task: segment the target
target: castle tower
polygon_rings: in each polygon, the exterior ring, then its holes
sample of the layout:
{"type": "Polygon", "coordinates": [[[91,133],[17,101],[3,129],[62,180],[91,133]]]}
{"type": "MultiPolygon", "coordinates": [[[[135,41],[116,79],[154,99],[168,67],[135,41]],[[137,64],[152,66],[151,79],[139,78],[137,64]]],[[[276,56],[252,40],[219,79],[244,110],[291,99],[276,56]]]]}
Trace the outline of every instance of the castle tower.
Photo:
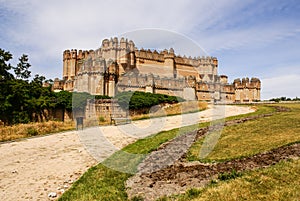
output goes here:
{"type": "Polygon", "coordinates": [[[175,56],[173,47],[172,49],[171,47],[169,51],[165,50],[164,53],[164,68],[168,68],[168,71],[171,72],[173,71],[174,78],[178,77],[177,76],[177,72],[175,66],[174,58],[175,56]]]}
{"type": "Polygon", "coordinates": [[[252,86],[253,90],[253,101],[259,101],[260,99],[261,82],[258,78],[257,78],[251,78],[250,85],[252,86]]]}
{"type": "Polygon", "coordinates": [[[69,50],[65,50],[63,53],[63,80],[68,80],[69,76],[69,67],[70,59],[71,55],[70,57],[70,52],[69,50]]]}
{"type": "Polygon", "coordinates": [[[70,50],[65,50],[63,54],[63,76],[64,80],[67,80],[74,79],[74,78],[76,74],[76,68],[77,56],[77,52],[76,48],[74,51],[73,48],[70,52],[70,50]]]}
{"type": "Polygon", "coordinates": [[[242,97],[242,89],[241,80],[239,79],[235,79],[233,83],[235,91],[235,102],[241,102],[242,98],[241,95],[242,97]]]}

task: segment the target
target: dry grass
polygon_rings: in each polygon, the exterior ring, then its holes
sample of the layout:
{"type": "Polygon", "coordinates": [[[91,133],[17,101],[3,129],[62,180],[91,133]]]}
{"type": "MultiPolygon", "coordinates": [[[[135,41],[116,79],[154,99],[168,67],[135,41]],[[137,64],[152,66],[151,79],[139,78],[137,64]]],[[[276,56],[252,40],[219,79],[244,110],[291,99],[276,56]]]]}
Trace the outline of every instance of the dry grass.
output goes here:
{"type": "Polygon", "coordinates": [[[48,122],[43,122],[24,124],[19,124],[11,126],[1,126],[0,129],[0,141],[6,141],[29,137],[34,136],[47,134],[52,133],[74,129],[74,122],[70,121],[63,122],[55,121],[46,121],[48,122]]]}
{"type": "MultiPolygon", "coordinates": [[[[262,152],[288,144],[293,142],[300,141],[300,104],[295,104],[293,105],[285,105],[293,110],[289,112],[283,112],[277,113],[272,116],[249,121],[237,125],[225,127],[221,132],[221,136],[213,150],[203,161],[221,161],[253,155],[262,152]]],[[[190,149],[188,155],[188,160],[199,160],[200,151],[204,140],[203,138],[194,144],[190,149]]],[[[213,136],[214,132],[209,135],[213,136]]]]}

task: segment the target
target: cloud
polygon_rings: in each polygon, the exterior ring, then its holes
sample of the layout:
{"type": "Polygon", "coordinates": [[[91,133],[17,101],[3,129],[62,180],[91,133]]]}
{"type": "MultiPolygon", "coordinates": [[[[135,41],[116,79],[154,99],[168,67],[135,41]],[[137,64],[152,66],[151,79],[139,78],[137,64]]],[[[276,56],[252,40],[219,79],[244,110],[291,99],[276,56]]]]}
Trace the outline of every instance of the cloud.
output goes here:
{"type": "Polygon", "coordinates": [[[300,95],[300,86],[299,88],[300,75],[298,74],[293,74],[289,75],[285,75],[276,77],[262,79],[262,87],[263,85],[262,92],[263,95],[262,98],[266,100],[271,98],[284,97],[288,97],[293,98],[300,95]]]}
{"type": "Polygon", "coordinates": [[[291,44],[299,42],[300,23],[299,18],[299,3],[295,0],[280,1],[268,0],[262,1],[254,0],[206,0],[200,1],[194,0],[180,1],[182,0],[150,1],[135,0],[129,1],[106,1],[90,0],[86,1],[56,0],[50,1],[28,0],[21,1],[7,0],[0,0],[0,46],[19,56],[22,53],[29,54],[34,73],[44,74],[48,77],[61,77],[62,55],[63,50],[72,48],[81,49],[95,49],[99,47],[102,39],[123,34],[133,30],[149,28],[168,30],[186,35],[190,44],[195,43],[195,45],[186,45],[193,50],[188,52],[181,43],[174,45],[174,41],[183,41],[172,38],[171,43],[161,43],[141,44],[145,48],[163,48],[164,45],[177,47],[176,52],[189,55],[206,54],[219,57],[222,73],[228,72],[232,75],[254,75],[272,82],[272,78],[268,77],[271,73],[274,79],[282,75],[277,72],[279,68],[278,61],[283,66],[297,66],[300,62],[295,56],[300,52],[300,48],[291,44]],[[281,54],[280,48],[288,50],[281,54]],[[198,50],[198,46],[203,47],[204,50],[198,50]],[[291,63],[284,65],[287,60],[291,63]]]}

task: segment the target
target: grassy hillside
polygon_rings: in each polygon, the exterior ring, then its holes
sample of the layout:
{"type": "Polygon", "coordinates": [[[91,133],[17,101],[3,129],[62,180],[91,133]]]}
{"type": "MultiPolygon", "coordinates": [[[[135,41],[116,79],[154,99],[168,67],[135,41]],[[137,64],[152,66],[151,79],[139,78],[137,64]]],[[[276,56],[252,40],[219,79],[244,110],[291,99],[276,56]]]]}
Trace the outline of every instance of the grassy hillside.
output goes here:
{"type": "MultiPolygon", "coordinates": [[[[234,158],[238,158],[256,154],[268,150],[288,144],[292,142],[300,141],[300,104],[296,104],[292,105],[282,105],[291,108],[291,111],[287,112],[278,112],[271,116],[248,121],[244,123],[226,127],[224,127],[221,133],[221,137],[211,153],[206,157],[204,161],[216,161],[229,160],[234,158]]],[[[188,160],[199,160],[199,153],[204,139],[201,139],[194,144],[190,149],[188,156],[188,160]]],[[[209,134],[214,136],[214,133],[209,134]]],[[[267,108],[263,109],[267,111],[267,108]]]]}
{"type": "MultiPolygon", "coordinates": [[[[191,198],[209,200],[242,200],[246,198],[249,200],[268,200],[269,194],[273,200],[280,197],[285,196],[289,198],[297,198],[299,190],[299,173],[300,171],[299,160],[287,162],[282,162],[274,166],[262,170],[250,171],[235,179],[231,179],[224,181],[213,181],[211,185],[201,190],[193,189],[189,191],[184,195],[167,198],[163,198],[160,200],[191,200],[191,198]]],[[[214,151],[209,155],[207,160],[227,160],[266,151],[292,142],[299,141],[300,105],[296,104],[286,106],[292,109],[288,112],[276,113],[272,116],[249,121],[238,125],[230,126],[225,129],[214,151]]],[[[132,175],[127,173],[121,173],[100,164],[92,168],[81,177],[59,200],[127,200],[127,196],[125,190],[125,181],[132,175]]],[[[177,136],[200,127],[208,126],[210,124],[206,123],[197,125],[185,127],[184,129],[174,129],[170,131],[161,132],[156,135],[138,141],[124,148],[123,150],[130,153],[142,154],[149,153],[157,148],[163,143],[177,136]]],[[[118,152],[104,162],[107,164],[121,164],[134,170],[139,162],[143,159],[143,156],[129,157],[118,152]]],[[[233,119],[260,114],[274,112],[274,109],[267,106],[257,106],[258,110],[255,113],[228,118],[233,119]]],[[[199,146],[200,140],[190,149],[189,159],[198,160],[199,146]]]]}

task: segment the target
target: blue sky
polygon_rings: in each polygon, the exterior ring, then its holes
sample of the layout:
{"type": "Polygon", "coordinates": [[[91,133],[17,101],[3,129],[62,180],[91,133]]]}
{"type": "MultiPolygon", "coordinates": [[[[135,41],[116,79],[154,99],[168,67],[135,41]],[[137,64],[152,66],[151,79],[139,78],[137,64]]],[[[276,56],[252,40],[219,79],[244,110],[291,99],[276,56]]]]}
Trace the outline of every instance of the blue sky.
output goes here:
{"type": "MultiPolygon", "coordinates": [[[[161,1],[157,0],[147,1],[138,0],[126,1],[100,1],[96,0],[90,1],[59,1],[55,0],[51,1],[27,0],[20,1],[8,0],[0,0],[0,47],[13,53],[16,58],[20,57],[22,53],[28,54],[32,65],[33,74],[38,73],[44,75],[48,78],[62,77],[62,50],[73,48],[80,49],[95,49],[100,47],[102,39],[121,35],[135,30],[148,29],[162,30],[166,32],[177,33],[203,48],[210,56],[216,56],[219,60],[219,73],[229,75],[230,81],[239,77],[259,77],[262,81],[262,99],[282,96],[293,97],[300,96],[300,89],[298,85],[300,78],[300,2],[296,0],[266,0],[262,1],[254,0],[198,0],[193,1],[185,0],[161,1]]],[[[158,42],[152,44],[150,48],[161,48],[162,44],[158,42]]],[[[136,42],[136,46],[148,48],[146,44],[136,42]]],[[[185,52],[175,48],[175,52],[185,54],[185,52]]]]}

